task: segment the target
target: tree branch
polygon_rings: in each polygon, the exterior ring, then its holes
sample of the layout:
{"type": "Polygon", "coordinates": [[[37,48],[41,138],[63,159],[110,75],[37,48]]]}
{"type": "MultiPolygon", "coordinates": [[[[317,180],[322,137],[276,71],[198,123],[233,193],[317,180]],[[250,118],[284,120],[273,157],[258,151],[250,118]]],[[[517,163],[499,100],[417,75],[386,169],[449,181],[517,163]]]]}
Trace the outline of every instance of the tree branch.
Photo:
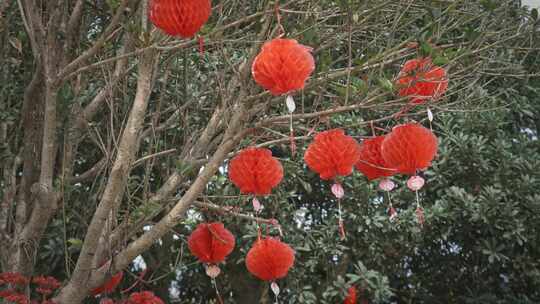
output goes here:
{"type": "Polygon", "coordinates": [[[140,61],[137,91],[132,109],[119,145],[118,153],[102,198],[89,226],[77,264],[71,279],[67,286],[63,288],[60,294],[58,303],[79,303],[86,294],[89,289],[87,283],[94,266],[93,261],[94,254],[102,231],[106,224],[107,219],[113,207],[121,198],[124,192],[126,180],[135,154],[138,149],[136,148],[139,135],[144,119],[151,90],[154,69],[156,57],[153,50],[143,54],[140,61]]]}
{"type": "Polygon", "coordinates": [[[129,1],[130,0],[122,0],[117,10],[110,23],[104,31],[99,39],[87,50],[77,58],[61,70],[57,78],[61,81],[69,74],[79,67],[82,63],[97,53],[109,38],[110,35],[115,29],[123,17],[124,11],[129,1]]]}

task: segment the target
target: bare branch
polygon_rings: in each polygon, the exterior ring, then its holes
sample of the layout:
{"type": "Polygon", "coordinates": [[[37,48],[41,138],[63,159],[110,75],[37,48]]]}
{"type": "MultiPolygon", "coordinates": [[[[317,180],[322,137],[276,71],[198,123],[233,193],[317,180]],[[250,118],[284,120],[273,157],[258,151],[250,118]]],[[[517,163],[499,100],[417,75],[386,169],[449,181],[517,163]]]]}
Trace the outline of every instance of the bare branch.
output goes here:
{"type": "Polygon", "coordinates": [[[122,0],[122,1],[117,9],[115,14],[111,20],[110,23],[104,31],[99,39],[87,50],[77,58],[61,70],[58,76],[58,80],[63,80],[65,77],[76,69],[84,62],[88,59],[96,54],[101,48],[105,43],[111,34],[116,28],[123,16],[124,12],[129,0],[122,0]]]}
{"type": "Polygon", "coordinates": [[[94,253],[97,247],[102,230],[106,225],[107,219],[111,210],[122,196],[125,188],[125,184],[135,153],[138,149],[136,147],[140,130],[143,122],[152,86],[153,72],[155,65],[156,55],[151,51],[143,54],[140,62],[137,91],[132,109],[119,145],[118,154],[112,169],[111,174],[101,201],[93,217],[87,232],[75,270],[67,287],[63,289],[59,296],[62,300],[61,303],[80,302],[71,298],[77,299],[81,298],[81,290],[88,290],[87,284],[87,280],[93,268],[93,263],[94,253]]]}

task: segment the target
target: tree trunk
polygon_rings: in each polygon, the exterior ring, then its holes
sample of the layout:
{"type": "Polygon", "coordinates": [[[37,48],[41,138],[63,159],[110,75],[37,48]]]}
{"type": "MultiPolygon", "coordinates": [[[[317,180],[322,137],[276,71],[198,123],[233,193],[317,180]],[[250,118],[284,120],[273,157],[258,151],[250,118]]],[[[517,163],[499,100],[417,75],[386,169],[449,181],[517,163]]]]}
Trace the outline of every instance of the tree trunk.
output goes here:
{"type": "Polygon", "coordinates": [[[22,176],[16,202],[15,227],[14,237],[13,242],[9,248],[2,247],[8,249],[10,258],[7,264],[8,270],[18,272],[28,275],[32,272],[35,250],[39,244],[35,244],[22,239],[22,233],[32,211],[32,202],[34,198],[32,194],[32,186],[38,182],[40,174],[40,165],[43,132],[42,128],[44,117],[44,103],[42,98],[45,92],[45,85],[43,71],[39,64],[36,68],[32,81],[25,90],[22,113],[22,119],[24,134],[23,140],[24,144],[23,151],[23,167],[22,176]]]}

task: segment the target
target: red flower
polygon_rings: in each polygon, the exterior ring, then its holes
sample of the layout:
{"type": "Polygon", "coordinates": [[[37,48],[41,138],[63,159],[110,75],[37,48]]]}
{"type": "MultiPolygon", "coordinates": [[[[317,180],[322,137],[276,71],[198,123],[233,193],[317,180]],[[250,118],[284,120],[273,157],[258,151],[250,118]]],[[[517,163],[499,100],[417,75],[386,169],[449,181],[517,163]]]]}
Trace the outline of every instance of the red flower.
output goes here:
{"type": "Polygon", "coordinates": [[[432,98],[438,98],[444,94],[448,87],[448,83],[447,74],[444,68],[433,65],[430,58],[424,58],[420,59],[413,59],[406,62],[403,66],[398,76],[396,83],[399,89],[399,96],[403,97],[410,96],[410,103],[415,104],[421,104],[432,98]]]}
{"type": "Polygon", "coordinates": [[[211,4],[210,0],[151,0],[149,6],[149,18],[154,25],[172,36],[180,36],[184,38],[189,38],[194,36],[197,31],[207,22],[211,13],[211,4]]]}
{"type": "Polygon", "coordinates": [[[95,296],[99,294],[108,294],[113,292],[120,283],[122,280],[123,276],[123,272],[121,271],[112,276],[111,279],[104,284],[92,290],[91,293],[94,297],[95,296]]]}
{"type": "Polygon", "coordinates": [[[14,289],[4,289],[6,290],[1,290],[0,293],[0,298],[5,298],[9,296],[13,295],[17,293],[14,289]]]}
{"type": "Polygon", "coordinates": [[[200,224],[191,234],[188,239],[188,246],[192,254],[198,258],[201,262],[208,263],[219,263],[224,261],[226,257],[231,253],[235,245],[235,239],[231,232],[225,228],[223,224],[217,222],[208,224],[204,223],[200,224]]]}
{"type": "Polygon", "coordinates": [[[300,44],[295,39],[282,39],[278,38],[265,43],[261,51],[254,60],[252,67],[252,74],[255,80],[259,85],[268,90],[274,95],[279,95],[288,93],[297,90],[303,89],[306,81],[315,68],[314,58],[311,54],[311,48],[300,44]]]}
{"type": "Polygon", "coordinates": [[[356,304],[357,302],[357,291],[355,287],[353,286],[348,289],[348,294],[346,298],[345,299],[344,304],[356,304]]]}
{"type": "Polygon", "coordinates": [[[12,272],[3,272],[5,273],[0,273],[0,285],[7,284],[12,284],[21,286],[26,285],[29,283],[29,279],[22,275],[23,274],[12,272]]]}
{"type": "Polygon", "coordinates": [[[262,280],[271,281],[285,277],[294,263],[294,250],[288,245],[274,238],[258,239],[249,251],[246,258],[246,266],[250,273],[262,280]]]}
{"type": "Polygon", "coordinates": [[[387,165],[383,158],[381,154],[381,145],[385,137],[383,136],[377,136],[377,137],[366,139],[360,144],[359,156],[360,160],[356,163],[355,168],[362,173],[370,180],[376,179],[382,177],[388,177],[393,175],[395,171],[387,165]]]}
{"type": "Polygon", "coordinates": [[[267,149],[257,148],[247,148],[242,151],[234,158],[230,161],[229,168],[229,177],[234,184],[239,187],[242,193],[247,194],[264,195],[270,193],[272,189],[279,184],[283,177],[283,169],[280,162],[276,159],[272,157],[271,151],[267,149]]]}
{"type": "Polygon", "coordinates": [[[54,290],[58,289],[60,286],[60,282],[56,279],[54,277],[48,276],[41,276],[37,277],[33,277],[32,282],[38,286],[36,289],[37,292],[44,295],[48,295],[52,294],[54,290]]]}
{"type": "Polygon", "coordinates": [[[418,170],[424,170],[429,167],[437,152],[438,143],[436,138],[432,131],[416,123],[407,124],[396,126],[391,133],[387,135],[382,144],[381,153],[385,161],[388,165],[397,169],[399,173],[411,175],[415,175],[418,170]]]}
{"type": "Polygon", "coordinates": [[[321,179],[325,180],[334,179],[337,175],[346,176],[352,174],[353,166],[359,161],[359,146],[355,139],[346,135],[342,129],[334,129],[328,131],[322,132],[316,135],[314,140],[309,146],[304,155],[304,159],[309,168],[319,174],[321,179]]]}
{"type": "Polygon", "coordinates": [[[5,297],[4,298],[7,303],[24,304],[29,304],[30,302],[28,298],[23,294],[15,293],[12,294],[5,297]]]}
{"type": "Polygon", "coordinates": [[[127,302],[127,304],[164,304],[164,303],[159,297],[155,296],[153,292],[147,291],[142,291],[144,292],[140,292],[131,294],[127,302]]]}

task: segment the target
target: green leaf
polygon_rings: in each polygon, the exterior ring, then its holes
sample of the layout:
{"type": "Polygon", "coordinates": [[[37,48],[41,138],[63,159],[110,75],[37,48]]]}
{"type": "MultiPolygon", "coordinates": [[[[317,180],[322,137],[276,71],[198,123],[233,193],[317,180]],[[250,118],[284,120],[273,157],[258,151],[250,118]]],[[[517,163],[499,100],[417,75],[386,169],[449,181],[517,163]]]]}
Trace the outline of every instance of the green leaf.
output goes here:
{"type": "Polygon", "coordinates": [[[428,43],[424,41],[420,43],[420,52],[422,56],[432,56],[432,55],[434,51],[433,47],[428,43]]]}
{"type": "Polygon", "coordinates": [[[531,11],[531,18],[536,21],[538,20],[538,9],[534,8],[531,11]]]}
{"type": "Polygon", "coordinates": [[[75,238],[71,238],[67,240],[67,242],[70,246],[70,248],[77,249],[81,249],[83,244],[83,241],[80,239],[75,238]]]}
{"type": "Polygon", "coordinates": [[[441,66],[446,65],[449,61],[449,59],[443,56],[438,56],[433,59],[433,64],[437,66],[441,66]]]}
{"type": "Polygon", "coordinates": [[[394,85],[389,79],[382,77],[378,79],[379,85],[380,87],[386,91],[391,92],[395,91],[394,90],[394,85]]]}

